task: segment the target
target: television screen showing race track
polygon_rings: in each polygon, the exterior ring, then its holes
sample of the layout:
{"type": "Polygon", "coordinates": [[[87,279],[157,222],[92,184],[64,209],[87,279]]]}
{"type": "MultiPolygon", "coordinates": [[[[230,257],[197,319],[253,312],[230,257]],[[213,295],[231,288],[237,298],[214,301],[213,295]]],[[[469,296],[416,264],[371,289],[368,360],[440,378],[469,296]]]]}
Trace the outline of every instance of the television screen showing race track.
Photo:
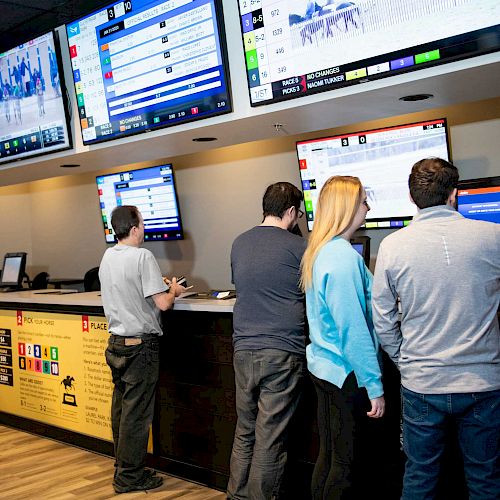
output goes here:
{"type": "Polygon", "coordinates": [[[59,54],[59,45],[55,42],[54,33],[50,32],[0,54],[0,164],[43,154],[51,153],[69,148],[71,143],[66,109],[65,90],[59,54]]]}
{"type": "Polygon", "coordinates": [[[406,226],[417,212],[416,206],[410,201],[408,179],[413,165],[422,158],[437,157],[448,160],[450,156],[445,118],[427,121],[298,142],[296,146],[302,183],[306,216],[309,230],[313,228],[317,203],[321,189],[327,180],[333,175],[345,175],[358,177],[365,188],[370,209],[366,216],[365,229],[400,228],[406,226]]]}
{"type": "Polygon", "coordinates": [[[500,50],[500,2],[496,0],[359,0],[352,1],[333,0],[239,0],[240,15],[251,104],[260,105],[334,89],[500,50]]]}

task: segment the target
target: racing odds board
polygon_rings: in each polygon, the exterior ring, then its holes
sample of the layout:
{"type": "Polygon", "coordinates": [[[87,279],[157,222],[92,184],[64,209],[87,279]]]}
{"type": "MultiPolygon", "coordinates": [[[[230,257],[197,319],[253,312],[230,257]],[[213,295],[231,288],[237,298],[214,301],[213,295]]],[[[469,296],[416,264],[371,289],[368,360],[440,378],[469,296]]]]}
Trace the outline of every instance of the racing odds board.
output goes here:
{"type": "Polygon", "coordinates": [[[500,2],[496,0],[362,0],[350,1],[328,0],[239,0],[241,23],[251,104],[255,105],[266,104],[355,84],[500,50],[500,2]]]}

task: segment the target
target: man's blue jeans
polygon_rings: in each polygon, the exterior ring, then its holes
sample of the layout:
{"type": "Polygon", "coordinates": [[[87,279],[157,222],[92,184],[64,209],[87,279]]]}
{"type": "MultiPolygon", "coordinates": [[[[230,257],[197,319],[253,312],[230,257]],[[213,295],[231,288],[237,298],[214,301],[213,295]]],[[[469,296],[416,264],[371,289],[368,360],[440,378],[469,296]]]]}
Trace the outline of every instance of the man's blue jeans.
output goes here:
{"type": "Polygon", "coordinates": [[[236,391],[236,408],[238,417],[230,463],[230,477],[226,495],[231,499],[269,500],[278,498],[287,457],[287,440],[289,425],[300,399],[305,369],[305,356],[274,349],[235,351],[234,360],[236,391]]]}
{"type": "Polygon", "coordinates": [[[419,394],[402,387],[404,447],[407,457],[402,500],[426,500],[435,498],[441,463],[447,434],[452,427],[457,429],[459,443],[463,457],[464,467],[470,500],[498,500],[500,496],[500,390],[475,393],[437,394],[419,394]]]}
{"type": "Polygon", "coordinates": [[[157,336],[144,336],[140,345],[125,345],[125,338],[111,334],[105,354],[106,360],[111,369],[114,386],[111,414],[113,436],[115,452],[115,475],[114,482],[120,486],[131,486],[139,484],[144,478],[144,470],[149,434],[149,429],[153,419],[154,409],[155,391],[159,373],[159,342],[157,336]]]}

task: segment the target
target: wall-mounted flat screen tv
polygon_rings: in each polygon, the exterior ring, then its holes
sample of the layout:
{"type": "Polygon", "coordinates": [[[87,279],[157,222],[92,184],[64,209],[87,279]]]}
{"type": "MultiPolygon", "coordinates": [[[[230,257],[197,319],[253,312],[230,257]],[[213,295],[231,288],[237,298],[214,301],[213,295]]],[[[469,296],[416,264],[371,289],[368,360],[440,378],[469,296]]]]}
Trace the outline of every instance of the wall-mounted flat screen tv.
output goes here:
{"type": "Polygon", "coordinates": [[[409,174],[414,163],[424,158],[437,157],[450,161],[446,122],[445,118],[422,122],[297,142],[297,150],[308,228],[312,230],[318,196],[321,189],[327,179],[334,175],[347,175],[359,177],[366,191],[371,210],[367,214],[365,227],[369,229],[402,227],[408,224],[417,210],[415,205],[410,201],[408,183],[409,174]]]}
{"type": "Polygon", "coordinates": [[[496,0],[362,0],[347,1],[333,0],[239,0],[241,23],[251,104],[260,105],[334,89],[436,65],[500,50],[500,2],[496,0]]]}
{"type": "Polygon", "coordinates": [[[457,200],[458,210],[464,217],[477,220],[481,220],[500,224],[500,176],[493,177],[465,180],[459,182],[457,200]]]}
{"type": "Polygon", "coordinates": [[[221,4],[220,0],[131,0],[114,3],[67,26],[67,33],[83,141],[86,145],[150,130],[208,117],[231,111],[226,49],[221,4]]]}
{"type": "Polygon", "coordinates": [[[58,44],[55,40],[54,34],[51,32],[7,51],[0,55],[0,164],[7,162],[66,149],[71,146],[62,69],[58,44]]]}
{"type": "Polygon", "coordinates": [[[171,164],[157,166],[138,170],[129,170],[96,177],[101,214],[107,243],[112,243],[117,241],[111,225],[111,213],[116,206],[127,205],[137,206],[143,216],[145,228],[145,241],[154,241],[177,240],[183,239],[183,231],[178,201],[173,169],[171,164]]]}

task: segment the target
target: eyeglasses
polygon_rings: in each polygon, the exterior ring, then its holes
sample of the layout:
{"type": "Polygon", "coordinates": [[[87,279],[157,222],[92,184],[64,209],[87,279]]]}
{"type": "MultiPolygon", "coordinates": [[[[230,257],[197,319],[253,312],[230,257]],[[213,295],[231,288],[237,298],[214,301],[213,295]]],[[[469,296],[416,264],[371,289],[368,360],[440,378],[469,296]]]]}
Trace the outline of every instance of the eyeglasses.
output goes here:
{"type": "Polygon", "coordinates": [[[367,207],[367,209],[370,209],[370,206],[367,199],[366,199],[361,203],[367,207]]]}
{"type": "Polygon", "coordinates": [[[304,215],[304,211],[300,210],[302,209],[297,209],[298,214],[298,218],[302,218],[304,215]]]}

